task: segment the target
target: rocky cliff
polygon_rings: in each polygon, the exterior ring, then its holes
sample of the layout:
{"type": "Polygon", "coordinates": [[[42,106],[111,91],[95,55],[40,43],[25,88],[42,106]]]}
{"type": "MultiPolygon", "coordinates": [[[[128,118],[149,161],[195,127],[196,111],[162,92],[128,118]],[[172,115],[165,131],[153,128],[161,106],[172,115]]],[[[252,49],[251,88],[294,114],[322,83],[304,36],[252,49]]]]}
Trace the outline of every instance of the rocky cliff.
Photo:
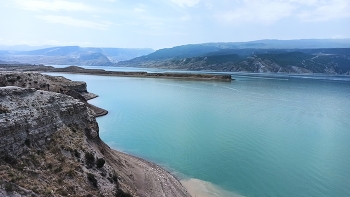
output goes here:
{"type": "Polygon", "coordinates": [[[74,98],[78,99],[86,104],[95,112],[96,116],[101,116],[109,113],[105,110],[87,103],[87,100],[94,98],[97,96],[87,91],[87,86],[85,82],[77,81],[72,81],[63,77],[46,75],[35,72],[21,72],[9,71],[7,72],[0,72],[0,87],[7,86],[16,86],[26,88],[34,88],[38,90],[43,90],[55,92],[65,94],[73,97],[74,98]]]}
{"type": "Polygon", "coordinates": [[[23,143],[37,147],[41,147],[50,141],[50,136],[60,129],[68,125],[82,128],[87,132],[88,136],[94,137],[98,136],[98,126],[93,116],[93,112],[87,108],[85,104],[66,95],[44,91],[38,91],[34,88],[26,89],[13,86],[7,86],[0,89],[0,107],[1,111],[0,128],[0,151],[1,155],[7,154],[15,157],[22,154],[28,146],[22,146],[23,143]]]}
{"type": "MultiPolygon", "coordinates": [[[[127,155],[111,149],[99,138],[98,125],[94,116],[94,112],[83,102],[70,96],[59,93],[40,90],[33,88],[24,88],[12,86],[0,87],[0,196],[146,196],[190,196],[179,182],[170,174],[158,166],[138,158],[127,155]]],[[[25,75],[31,74],[32,78],[31,82],[45,80],[33,77],[33,73],[26,73],[25,75]]],[[[17,78],[15,82],[22,79],[23,84],[28,78],[17,78]]],[[[12,73],[9,77],[17,76],[12,73]]]]}

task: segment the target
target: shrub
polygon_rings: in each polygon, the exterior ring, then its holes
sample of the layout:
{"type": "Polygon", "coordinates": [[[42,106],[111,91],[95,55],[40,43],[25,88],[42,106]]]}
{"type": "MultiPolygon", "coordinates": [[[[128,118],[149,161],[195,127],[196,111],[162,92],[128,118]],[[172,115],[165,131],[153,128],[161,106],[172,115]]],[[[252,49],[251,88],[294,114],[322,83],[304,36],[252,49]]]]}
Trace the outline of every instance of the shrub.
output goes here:
{"type": "Polygon", "coordinates": [[[117,174],[113,174],[112,179],[117,185],[118,183],[118,175],[117,174]]]}
{"type": "Polygon", "coordinates": [[[26,139],[25,142],[24,142],[27,147],[30,147],[30,140],[28,139],[26,139]]]}
{"type": "Polygon", "coordinates": [[[49,169],[52,169],[53,166],[52,163],[47,163],[47,166],[45,166],[49,169]]]}
{"type": "Polygon", "coordinates": [[[59,168],[54,169],[54,173],[57,173],[62,171],[63,170],[62,166],[57,167],[59,168]]]}
{"type": "Polygon", "coordinates": [[[75,174],[76,174],[74,170],[70,169],[70,170],[66,172],[66,174],[68,177],[73,178],[75,174]]]}
{"type": "Polygon", "coordinates": [[[11,183],[5,183],[5,184],[4,188],[6,192],[13,192],[15,188],[14,189],[14,185],[11,183]]]}
{"type": "Polygon", "coordinates": [[[98,168],[102,168],[104,166],[105,162],[106,161],[102,158],[98,158],[96,162],[97,169],[98,168]]]}
{"type": "Polygon", "coordinates": [[[9,110],[1,105],[0,106],[0,114],[6,113],[10,111],[9,110]]]}
{"type": "Polygon", "coordinates": [[[98,187],[97,182],[97,181],[94,175],[90,173],[88,173],[87,176],[88,180],[92,183],[93,186],[97,188],[98,187]]]}
{"type": "Polygon", "coordinates": [[[74,148],[74,153],[75,157],[80,158],[80,153],[75,149],[74,148]]]}
{"type": "Polygon", "coordinates": [[[88,166],[93,166],[95,161],[95,158],[93,154],[89,152],[88,152],[86,153],[85,154],[85,161],[88,166]]]}
{"type": "Polygon", "coordinates": [[[6,154],[6,156],[5,154],[2,158],[1,156],[1,160],[2,160],[11,165],[13,165],[17,164],[17,162],[16,158],[15,158],[11,156],[6,154]]]}
{"type": "Polygon", "coordinates": [[[69,194],[64,190],[66,189],[60,188],[56,191],[56,192],[61,195],[64,196],[68,196],[69,194]]]}
{"type": "Polygon", "coordinates": [[[132,195],[128,193],[126,193],[120,189],[117,189],[115,196],[116,197],[132,197],[132,195]]]}

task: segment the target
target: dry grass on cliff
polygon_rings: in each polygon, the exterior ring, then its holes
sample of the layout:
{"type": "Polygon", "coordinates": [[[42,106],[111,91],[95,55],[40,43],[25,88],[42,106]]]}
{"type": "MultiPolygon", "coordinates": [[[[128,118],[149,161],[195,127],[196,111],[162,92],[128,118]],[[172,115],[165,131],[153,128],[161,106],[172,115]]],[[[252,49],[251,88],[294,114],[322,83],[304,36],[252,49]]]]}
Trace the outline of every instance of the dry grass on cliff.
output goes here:
{"type": "Polygon", "coordinates": [[[28,152],[24,154],[19,158],[15,159],[8,156],[8,158],[3,157],[0,161],[0,177],[2,177],[0,185],[11,186],[10,189],[15,191],[18,186],[22,187],[44,196],[87,196],[91,195],[98,196],[115,196],[118,192],[118,179],[115,172],[106,165],[98,169],[94,164],[88,166],[83,155],[90,153],[95,157],[100,154],[95,151],[86,142],[86,138],[83,131],[78,131],[73,125],[69,128],[63,128],[58,131],[52,136],[48,145],[44,148],[38,148],[30,144],[30,142],[26,142],[23,146],[28,146],[28,152]]]}

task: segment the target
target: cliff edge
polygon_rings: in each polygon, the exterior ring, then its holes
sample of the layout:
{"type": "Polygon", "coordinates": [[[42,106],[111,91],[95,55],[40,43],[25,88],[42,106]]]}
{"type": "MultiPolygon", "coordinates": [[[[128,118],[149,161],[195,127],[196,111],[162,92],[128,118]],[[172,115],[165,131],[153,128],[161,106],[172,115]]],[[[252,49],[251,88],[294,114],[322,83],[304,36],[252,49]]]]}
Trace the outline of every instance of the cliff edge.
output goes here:
{"type": "Polygon", "coordinates": [[[78,81],[72,81],[63,77],[57,76],[52,76],[46,75],[36,72],[29,72],[7,71],[2,71],[0,74],[0,87],[7,86],[16,86],[26,88],[34,88],[38,90],[43,90],[65,94],[73,97],[74,98],[78,99],[86,104],[90,108],[95,112],[95,117],[106,115],[108,111],[95,106],[88,103],[87,100],[97,97],[97,95],[87,92],[87,86],[86,82],[78,81]]]}
{"type": "Polygon", "coordinates": [[[83,102],[68,95],[31,88],[24,88],[12,86],[0,87],[0,196],[136,196],[144,197],[159,196],[190,196],[178,180],[157,165],[135,157],[111,149],[99,138],[99,129],[93,111],[83,102]]]}

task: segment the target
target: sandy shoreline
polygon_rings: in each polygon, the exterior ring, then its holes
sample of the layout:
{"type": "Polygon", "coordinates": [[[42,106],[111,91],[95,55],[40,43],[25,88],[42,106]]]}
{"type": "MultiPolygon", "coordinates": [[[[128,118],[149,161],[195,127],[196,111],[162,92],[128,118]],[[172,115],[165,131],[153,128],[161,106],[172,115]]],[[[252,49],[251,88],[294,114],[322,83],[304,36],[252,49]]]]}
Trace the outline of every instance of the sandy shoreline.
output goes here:
{"type": "Polygon", "coordinates": [[[138,196],[147,197],[161,196],[168,197],[191,197],[190,193],[186,189],[177,178],[167,171],[158,165],[141,158],[128,154],[110,148],[103,142],[105,149],[105,158],[111,166],[112,168],[117,170],[120,177],[123,177],[120,185],[138,196]]]}
{"type": "MultiPolygon", "coordinates": [[[[111,154],[112,158],[121,161],[130,169],[125,172],[126,169],[118,169],[122,172],[124,172],[126,177],[133,177],[128,184],[135,185],[135,188],[137,188],[137,193],[141,196],[163,196],[170,197],[174,196],[211,197],[243,197],[242,195],[236,194],[232,192],[227,191],[209,182],[197,179],[192,178],[186,179],[180,179],[162,167],[154,163],[133,155],[122,152],[115,149],[109,148],[111,150],[111,154]]],[[[117,169],[121,165],[115,166],[117,169]]]]}
{"type": "Polygon", "coordinates": [[[192,196],[193,197],[243,197],[242,195],[236,194],[232,192],[226,191],[219,187],[209,182],[197,179],[191,178],[192,179],[187,179],[181,180],[182,185],[183,185],[192,196]]]}

